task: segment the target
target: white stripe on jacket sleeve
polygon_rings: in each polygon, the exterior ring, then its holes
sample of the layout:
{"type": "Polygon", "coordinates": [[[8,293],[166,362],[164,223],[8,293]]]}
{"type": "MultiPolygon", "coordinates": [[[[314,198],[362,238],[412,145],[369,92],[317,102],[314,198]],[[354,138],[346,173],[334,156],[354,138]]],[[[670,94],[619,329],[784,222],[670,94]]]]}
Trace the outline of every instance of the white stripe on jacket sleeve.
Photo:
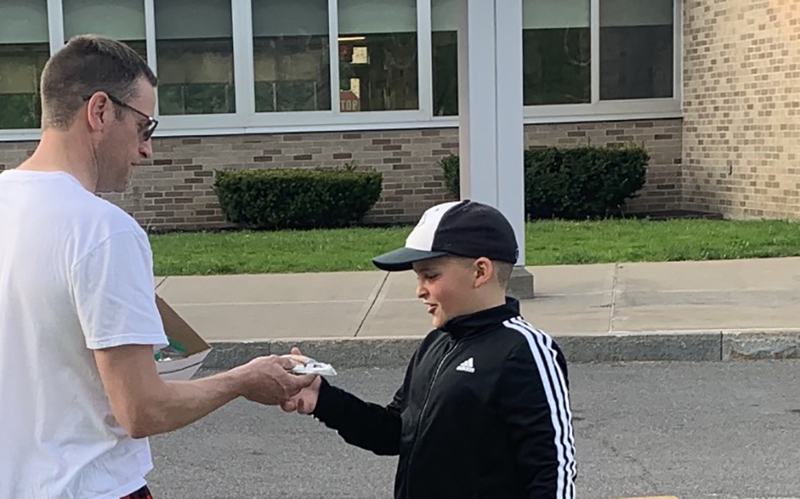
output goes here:
{"type": "Polygon", "coordinates": [[[575,499],[575,489],[574,480],[576,472],[574,437],[572,426],[572,418],[564,373],[556,360],[557,353],[552,346],[552,339],[545,333],[536,329],[520,318],[516,318],[503,322],[506,327],[517,331],[525,337],[540,375],[550,409],[550,413],[555,435],[554,444],[557,452],[558,464],[558,479],[556,499],[575,499]]]}

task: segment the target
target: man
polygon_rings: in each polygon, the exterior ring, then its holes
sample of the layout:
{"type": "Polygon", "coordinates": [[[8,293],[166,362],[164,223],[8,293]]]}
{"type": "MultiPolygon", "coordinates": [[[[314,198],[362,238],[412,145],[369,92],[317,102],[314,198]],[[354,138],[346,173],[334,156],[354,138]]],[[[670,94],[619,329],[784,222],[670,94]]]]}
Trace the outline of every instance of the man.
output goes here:
{"type": "Polygon", "coordinates": [[[4,407],[0,414],[0,498],[29,499],[65,498],[108,499],[149,497],[144,476],[153,468],[147,436],[182,428],[240,396],[265,404],[280,404],[311,383],[315,377],[290,375],[290,360],[266,356],[222,374],[189,382],[166,382],[158,376],[153,351],[167,342],[155,302],[151,249],[145,233],[130,216],[93,193],[125,190],[137,162],[152,155],[156,78],[141,58],[126,45],[101,37],[83,36],[73,39],[47,63],[42,76],[42,138],[34,154],[17,169],[0,174],[0,396],[4,407]]]}

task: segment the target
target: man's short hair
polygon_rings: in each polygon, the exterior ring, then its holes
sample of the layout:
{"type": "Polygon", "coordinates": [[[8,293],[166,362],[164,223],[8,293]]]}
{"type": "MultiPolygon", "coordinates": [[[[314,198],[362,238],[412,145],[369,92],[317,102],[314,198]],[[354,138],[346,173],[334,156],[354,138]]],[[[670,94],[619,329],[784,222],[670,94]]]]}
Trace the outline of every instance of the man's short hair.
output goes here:
{"type": "Polygon", "coordinates": [[[108,38],[92,35],[81,35],[73,38],[46,63],[42,76],[41,83],[42,105],[42,127],[65,130],[70,127],[77,112],[88,97],[99,91],[103,91],[124,102],[136,97],[137,81],[143,76],[154,88],[157,84],[157,78],[141,57],[131,48],[123,43],[108,38]]]}

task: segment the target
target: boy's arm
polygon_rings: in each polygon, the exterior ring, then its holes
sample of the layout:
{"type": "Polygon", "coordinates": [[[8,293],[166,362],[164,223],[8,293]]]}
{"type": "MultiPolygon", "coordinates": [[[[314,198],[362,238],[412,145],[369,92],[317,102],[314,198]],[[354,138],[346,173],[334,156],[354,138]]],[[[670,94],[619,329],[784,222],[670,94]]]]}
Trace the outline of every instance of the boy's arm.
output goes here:
{"type": "Polygon", "coordinates": [[[545,499],[574,499],[576,469],[574,440],[568,392],[567,370],[563,355],[547,336],[534,336],[532,332],[527,342],[515,350],[506,362],[498,387],[498,402],[500,412],[509,431],[510,440],[530,498],[545,499]]]}
{"type": "Polygon", "coordinates": [[[345,441],[379,455],[399,455],[401,429],[401,414],[404,392],[402,387],[397,391],[391,403],[385,407],[365,401],[337,387],[332,386],[323,379],[320,383],[318,400],[312,414],[327,426],[336,430],[345,441]]]}
{"type": "MultiPolygon", "coordinates": [[[[401,431],[401,413],[404,407],[405,394],[417,354],[415,352],[407,370],[403,386],[396,392],[391,403],[386,407],[364,401],[352,394],[331,385],[321,377],[317,379],[308,387],[281,405],[283,410],[289,412],[296,411],[303,414],[311,414],[329,427],[335,430],[349,443],[381,455],[399,455],[401,431]]],[[[303,355],[299,349],[293,347],[292,354],[303,355]]]]}

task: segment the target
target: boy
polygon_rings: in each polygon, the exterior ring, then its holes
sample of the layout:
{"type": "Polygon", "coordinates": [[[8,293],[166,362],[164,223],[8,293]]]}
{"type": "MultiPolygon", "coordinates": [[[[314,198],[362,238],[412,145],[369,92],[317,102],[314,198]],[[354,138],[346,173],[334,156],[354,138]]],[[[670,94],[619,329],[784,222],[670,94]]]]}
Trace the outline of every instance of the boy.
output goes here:
{"type": "Polygon", "coordinates": [[[395,499],[499,498],[574,499],[575,453],[568,392],[567,365],[560,350],[550,337],[526,323],[519,315],[519,302],[505,296],[505,289],[519,252],[512,228],[500,211],[474,201],[444,203],[427,210],[406,241],[405,247],[375,258],[372,263],[384,271],[414,270],[418,277],[417,296],[426,304],[435,329],[427,335],[412,358],[403,384],[387,407],[363,401],[320,378],[281,406],[284,410],[310,414],[338,432],[347,442],[382,455],[400,455],[395,484],[395,499]]]}

